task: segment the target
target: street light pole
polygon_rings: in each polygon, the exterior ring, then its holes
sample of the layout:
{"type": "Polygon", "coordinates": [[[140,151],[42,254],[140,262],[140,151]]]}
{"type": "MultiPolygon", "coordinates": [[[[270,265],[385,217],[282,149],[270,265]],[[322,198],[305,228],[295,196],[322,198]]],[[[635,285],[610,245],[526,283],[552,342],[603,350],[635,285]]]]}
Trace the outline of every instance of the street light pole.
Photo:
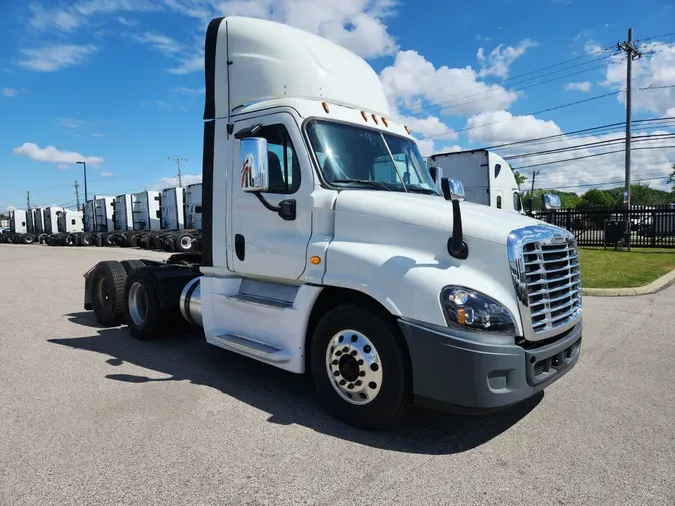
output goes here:
{"type": "Polygon", "coordinates": [[[88,200],[87,187],[87,177],[86,166],[86,162],[82,161],[78,161],[75,163],[80,164],[81,164],[85,167],[83,167],[84,173],[84,190],[85,204],[88,200]]]}

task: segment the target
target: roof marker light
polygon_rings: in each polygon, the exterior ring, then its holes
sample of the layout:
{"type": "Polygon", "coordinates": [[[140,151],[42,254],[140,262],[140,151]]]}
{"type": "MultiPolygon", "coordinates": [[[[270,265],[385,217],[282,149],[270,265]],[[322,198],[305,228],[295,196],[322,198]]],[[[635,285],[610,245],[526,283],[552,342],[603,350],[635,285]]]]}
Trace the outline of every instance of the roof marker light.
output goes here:
{"type": "Polygon", "coordinates": [[[377,117],[373,114],[371,114],[371,116],[373,120],[376,123],[374,124],[378,124],[378,122],[377,117]]]}
{"type": "Polygon", "coordinates": [[[365,122],[367,122],[368,121],[367,114],[363,111],[361,111],[361,114],[365,122]]]}
{"type": "Polygon", "coordinates": [[[404,126],[405,129],[409,136],[410,135],[411,135],[410,129],[406,126],[404,126]]]}
{"type": "Polygon", "coordinates": [[[383,117],[381,118],[383,123],[386,126],[384,127],[388,127],[388,123],[385,117],[383,117]]]}
{"type": "Polygon", "coordinates": [[[329,109],[327,104],[326,102],[322,102],[322,104],[323,108],[326,113],[329,113],[329,109]]]}

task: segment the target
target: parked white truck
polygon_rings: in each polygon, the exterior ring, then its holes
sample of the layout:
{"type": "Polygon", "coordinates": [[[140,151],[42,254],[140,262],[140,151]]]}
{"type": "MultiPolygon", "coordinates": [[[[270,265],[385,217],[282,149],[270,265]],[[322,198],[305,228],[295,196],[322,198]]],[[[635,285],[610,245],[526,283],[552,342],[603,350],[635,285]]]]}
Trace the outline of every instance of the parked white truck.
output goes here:
{"type": "Polygon", "coordinates": [[[465,201],[525,214],[522,198],[522,195],[511,167],[502,157],[496,153],[483,149],[452,152],[437,153],[427,157],[427,165],[442,168],[443,177],[461,180],[465,191],[465,201]]]}
{"type": "Polygon", "coordinates": [[[519,403],[559,379],[578,362],[582,336],[581,284],[575,239],[568,231],[527,217],[462,200],[462,183],[447,180],[450,201],[440,194],[408,128],[389,119],[389,107],[378,76],[364,60],[325,39],[285,25],[259,19],[228,17],[211,20],[206,32],[203,167],[203,241],[201,254],[175,254],[167,261],[99,262],[85,273],[84,305],[104,325],[126,324],[134,337],[147,340],[180,330],[179,322],[202,325],[206,342],[294,373],[311,372],[322,403],[339,418],[361,428],[382,428],[400,419],[411,405],[481,412],[519,403]],[[391,159],[390,170],[380,170],[385,157],[391,159]],[[395,161],[405,159],[405,170],[395,161]]]}

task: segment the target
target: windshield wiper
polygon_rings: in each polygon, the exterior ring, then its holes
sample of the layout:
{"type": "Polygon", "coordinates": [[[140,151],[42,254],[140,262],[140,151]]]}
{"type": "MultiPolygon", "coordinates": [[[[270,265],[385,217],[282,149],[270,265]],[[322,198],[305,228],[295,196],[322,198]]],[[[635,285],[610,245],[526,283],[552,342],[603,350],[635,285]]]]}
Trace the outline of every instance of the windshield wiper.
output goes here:
{"type": "Polygon", "coordinates": [[[439,195],[437,191],[430,188],[416,188],[408,186],[408,192],[412,192],[419,193],[428,194],[439,195]]]}
{"type": "Polygon", "coordinates": [[[378,181],[371,180],[355,179],[339,179],[337,180],[333,180],[329,183],[358,183],[366,185],[375,186],[384,189],[388,191],[394,191],[382,183],[378,181]]]}

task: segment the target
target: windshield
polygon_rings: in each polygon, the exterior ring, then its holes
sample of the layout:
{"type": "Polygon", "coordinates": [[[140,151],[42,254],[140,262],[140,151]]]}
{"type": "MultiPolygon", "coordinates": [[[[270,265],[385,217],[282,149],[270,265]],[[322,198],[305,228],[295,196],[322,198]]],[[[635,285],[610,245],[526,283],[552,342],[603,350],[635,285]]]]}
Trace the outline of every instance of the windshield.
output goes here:
{"type": "Polygon", "coordinates": [[[309,138],[321,170],[326,181],[337,186],[365,186],[388,191],[406,191],[439,194],[427,167],[414,141],[393,135],[355,126],[331,122],[313,120],[306,125],[309,138]]]}

